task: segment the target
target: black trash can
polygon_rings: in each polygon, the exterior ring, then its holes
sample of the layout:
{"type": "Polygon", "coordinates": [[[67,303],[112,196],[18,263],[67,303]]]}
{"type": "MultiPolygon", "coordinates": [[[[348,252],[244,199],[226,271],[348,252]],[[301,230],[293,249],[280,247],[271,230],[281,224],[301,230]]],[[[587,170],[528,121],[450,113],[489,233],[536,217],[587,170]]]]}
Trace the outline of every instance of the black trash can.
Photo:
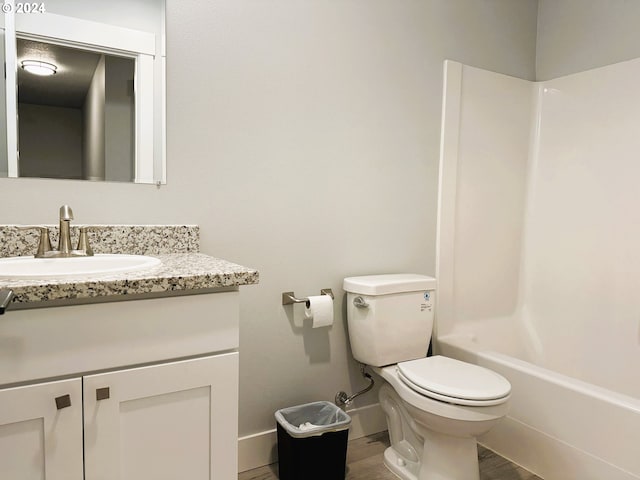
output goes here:
{"type": "Polygon", "coordinates": [[[344,480],[345,476],[348,434],[351,418],[342,410],[330,402],[322,401],[287,408],[276,411],[279,466],[279,480],[344,480]]]}

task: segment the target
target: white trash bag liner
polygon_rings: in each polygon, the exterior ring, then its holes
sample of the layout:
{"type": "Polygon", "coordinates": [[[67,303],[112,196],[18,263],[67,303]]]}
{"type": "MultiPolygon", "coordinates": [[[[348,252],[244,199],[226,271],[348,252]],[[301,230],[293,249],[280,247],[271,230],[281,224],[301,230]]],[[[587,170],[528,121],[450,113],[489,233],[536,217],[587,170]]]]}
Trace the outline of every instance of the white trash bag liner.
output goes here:
{"type": "Polygon", "coordinates": [[[320,401],[281,409],[275,412],[275,417],[277,421],[287,432],[291,436],[295,438],[302,438],[314,436],[319,436],[325,433],[341,431],[349,428],[351,421],[351,417],[335,405],[326,401],[320,401]]]}

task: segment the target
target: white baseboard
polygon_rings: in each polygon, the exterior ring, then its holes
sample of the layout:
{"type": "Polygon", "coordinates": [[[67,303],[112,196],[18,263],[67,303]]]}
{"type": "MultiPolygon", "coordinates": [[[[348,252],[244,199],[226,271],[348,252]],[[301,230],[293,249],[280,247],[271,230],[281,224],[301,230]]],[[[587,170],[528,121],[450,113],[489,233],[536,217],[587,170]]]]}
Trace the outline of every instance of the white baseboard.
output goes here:
{"type": "MultiPolygon", "coordinates": [[[[242,437],[238,439],[238,471],[241,472],[277,462],[277,439],[276,430],[272,429],[255,434],[242,437]]],[[[387,429],[386,418],[379,404],[375,404],[347,411],[352,420],[349,432],[349,439],[354,439],[380,432],[387,429]]]]}
{"type": "Polygon", "coordinates": [[[276,430],[274,429],[239,438],[238,443],[238,471],[241,472],[273,463],[277,461],[277,437],[276,430]]]}

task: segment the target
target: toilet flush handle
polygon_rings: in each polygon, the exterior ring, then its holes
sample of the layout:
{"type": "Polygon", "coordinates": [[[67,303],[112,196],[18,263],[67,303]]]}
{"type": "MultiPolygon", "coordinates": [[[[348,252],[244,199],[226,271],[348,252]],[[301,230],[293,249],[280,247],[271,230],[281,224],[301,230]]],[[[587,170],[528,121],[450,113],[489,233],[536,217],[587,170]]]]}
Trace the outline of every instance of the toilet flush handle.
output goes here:
{"type": "Polygon", "coordinates": [[[353,303],[355,307],[360,308],[368,308],[369,306],[369,304],[360,296],[358,296],[354,298],[353,303]]]}

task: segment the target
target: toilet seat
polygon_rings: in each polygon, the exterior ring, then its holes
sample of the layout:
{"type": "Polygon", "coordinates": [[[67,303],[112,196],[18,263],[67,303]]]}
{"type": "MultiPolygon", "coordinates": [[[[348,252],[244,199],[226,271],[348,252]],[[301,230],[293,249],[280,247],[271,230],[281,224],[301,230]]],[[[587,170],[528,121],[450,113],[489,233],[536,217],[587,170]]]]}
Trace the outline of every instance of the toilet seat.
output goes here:
{"type": "Polygon", "coordinates": [[[502,376],[485,368],[446,357],[440,356],[434,356],[398,363],[396,367],[398,376],[403,383],[412,390],[427,397],[453,404],[468,406],[487,406],[498,405],[505,402],[509,398],[511,389],[510,383],[502,376]]]}

